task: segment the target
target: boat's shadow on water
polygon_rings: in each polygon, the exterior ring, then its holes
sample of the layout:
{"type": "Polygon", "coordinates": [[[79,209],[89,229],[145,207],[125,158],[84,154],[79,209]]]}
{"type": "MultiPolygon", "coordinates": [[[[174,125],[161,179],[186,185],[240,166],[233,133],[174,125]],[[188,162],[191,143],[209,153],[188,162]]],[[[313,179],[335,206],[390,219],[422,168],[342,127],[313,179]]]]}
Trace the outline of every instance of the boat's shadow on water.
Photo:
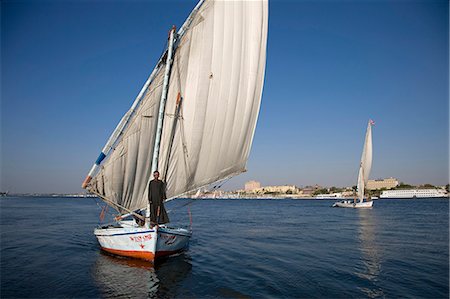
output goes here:
{"type": "Polygon", "coordinates": [[[157,261],[155,265],[149,262],[137,259],[118,257],[101,251],[93,267],[92,274],[101,294],[103,298],[171,298],[177,296],[182,291],[181,286],[184,279],[189,276],[192,267],[189,256],[184,253],[157,261]]]}

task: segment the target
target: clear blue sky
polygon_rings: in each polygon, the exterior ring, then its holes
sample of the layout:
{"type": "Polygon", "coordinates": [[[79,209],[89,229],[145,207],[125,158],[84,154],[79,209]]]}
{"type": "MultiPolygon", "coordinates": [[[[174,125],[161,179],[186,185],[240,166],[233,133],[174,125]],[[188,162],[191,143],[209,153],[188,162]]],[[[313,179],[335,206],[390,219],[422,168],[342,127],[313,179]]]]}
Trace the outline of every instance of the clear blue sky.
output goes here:
{"type": "MultiPolygon", "coordinates": [[[[373,130],[374,156],[371,178],[395,177],[404,182],[415,184],[423,183],[444,184],[448,183],[449,151],[449,74],[449,6],[448,1],[427,0],[421,1],[270,1],[269,6],[269,26],[266,73],[261,109],[247,172],[227,182],[225,189],[241,188],[246,180],[255,179],[264,185],[279,184],[346,186],[355,185],[366,125],[369,118],[375,119],[376,125],[373,130]]],[[[13,192],[81,192],[80,185],[113,129],[131,104],[164,48],[168,30],[174,24],[180,27],[197,1],[2,1],[1,6],[1,189],[13,192]]]]}

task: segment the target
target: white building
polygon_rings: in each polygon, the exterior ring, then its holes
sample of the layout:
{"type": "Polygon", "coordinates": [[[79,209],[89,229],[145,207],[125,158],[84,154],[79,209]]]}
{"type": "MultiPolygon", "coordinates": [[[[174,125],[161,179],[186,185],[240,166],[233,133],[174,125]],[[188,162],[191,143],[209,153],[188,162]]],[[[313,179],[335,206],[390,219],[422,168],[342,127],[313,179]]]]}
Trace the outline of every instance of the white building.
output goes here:
{"type": "Polygon", "coordinates": [[[260,182],[254,181],[250,181],[245,183],[245,191],[252,191],[256,189],[259,189],[260,187],[260,182]]]}
{"type": "Polygon", "coordinates": [[[287,193],[288,191],[292,193],[293,194],[298,192],[297,187],[294,185],[285,185],[281,186],[266,186],[259,189],[263,189],[261,190],[267,192],[280,193],[287,193]]]}
{"type": "Polygon", "coordinates": [[[368,180],[366,187],[367,190],[375,190],[384,188],[387,189],[391,189],[397,187],[399,184],[398,180],[392,177],[384,179],[368,180]]]}

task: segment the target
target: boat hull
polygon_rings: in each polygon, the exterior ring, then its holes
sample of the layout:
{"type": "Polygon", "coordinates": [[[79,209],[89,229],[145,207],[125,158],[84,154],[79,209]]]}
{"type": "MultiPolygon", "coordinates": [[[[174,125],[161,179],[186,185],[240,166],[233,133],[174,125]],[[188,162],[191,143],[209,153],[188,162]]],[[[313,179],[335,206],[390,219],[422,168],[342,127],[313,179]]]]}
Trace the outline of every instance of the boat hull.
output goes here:
{"type": "Polygon", "coordinates": [[[333,207],[347,208],[372,208],[373,204],[373,201],[357,202],[356,203],[352,201],[348,200],[346,201],[335,202],[333,205],[333,207]]]}
{"type": "Polygon", "coordinates": [[[141,259],[154,262],[156,258],[171,255],[187,249],[191,235],[190,231],[180,228],[171,228],[164,226],[156,227],[152,228],[128,226],[124,225],[119,227],[104,227],[95,229],[94,232],[102,249],[107,252],[117,255],[128,257],[141,259]]]}

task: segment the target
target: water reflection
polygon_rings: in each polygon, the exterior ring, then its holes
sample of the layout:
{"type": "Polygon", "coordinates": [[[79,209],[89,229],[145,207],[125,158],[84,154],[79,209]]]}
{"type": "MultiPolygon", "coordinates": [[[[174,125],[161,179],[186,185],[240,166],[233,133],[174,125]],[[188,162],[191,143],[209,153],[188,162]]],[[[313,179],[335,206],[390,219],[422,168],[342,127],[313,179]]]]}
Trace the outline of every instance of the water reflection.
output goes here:
{"type": "Polygon", "coordinates": [[[189,258],[184,253],[161,261],[154,266],[150,263],[142,260],[117,257],[101,252],[93,268],[93,275],[102,297],[109,298],[168,298],[173,297],[179,294],[181,283],[190,273],[192,266],[189,258]]]}
{"type": "Polygon", "coordinates": [[[356,275],[361,278],[367,281],[367,285],[359,289],[366,294],[370,298],[383,297],[384,295],[383,290],[377,286],[379,276],[381,269],[381,263],[382,253],[376,239],[376,233],[378,228],[378,224],[375,212],[371,209],[358,209],[359,217],[359,236],[361,256],[361,260],[364,268],[357,270],[356,275]]]}

